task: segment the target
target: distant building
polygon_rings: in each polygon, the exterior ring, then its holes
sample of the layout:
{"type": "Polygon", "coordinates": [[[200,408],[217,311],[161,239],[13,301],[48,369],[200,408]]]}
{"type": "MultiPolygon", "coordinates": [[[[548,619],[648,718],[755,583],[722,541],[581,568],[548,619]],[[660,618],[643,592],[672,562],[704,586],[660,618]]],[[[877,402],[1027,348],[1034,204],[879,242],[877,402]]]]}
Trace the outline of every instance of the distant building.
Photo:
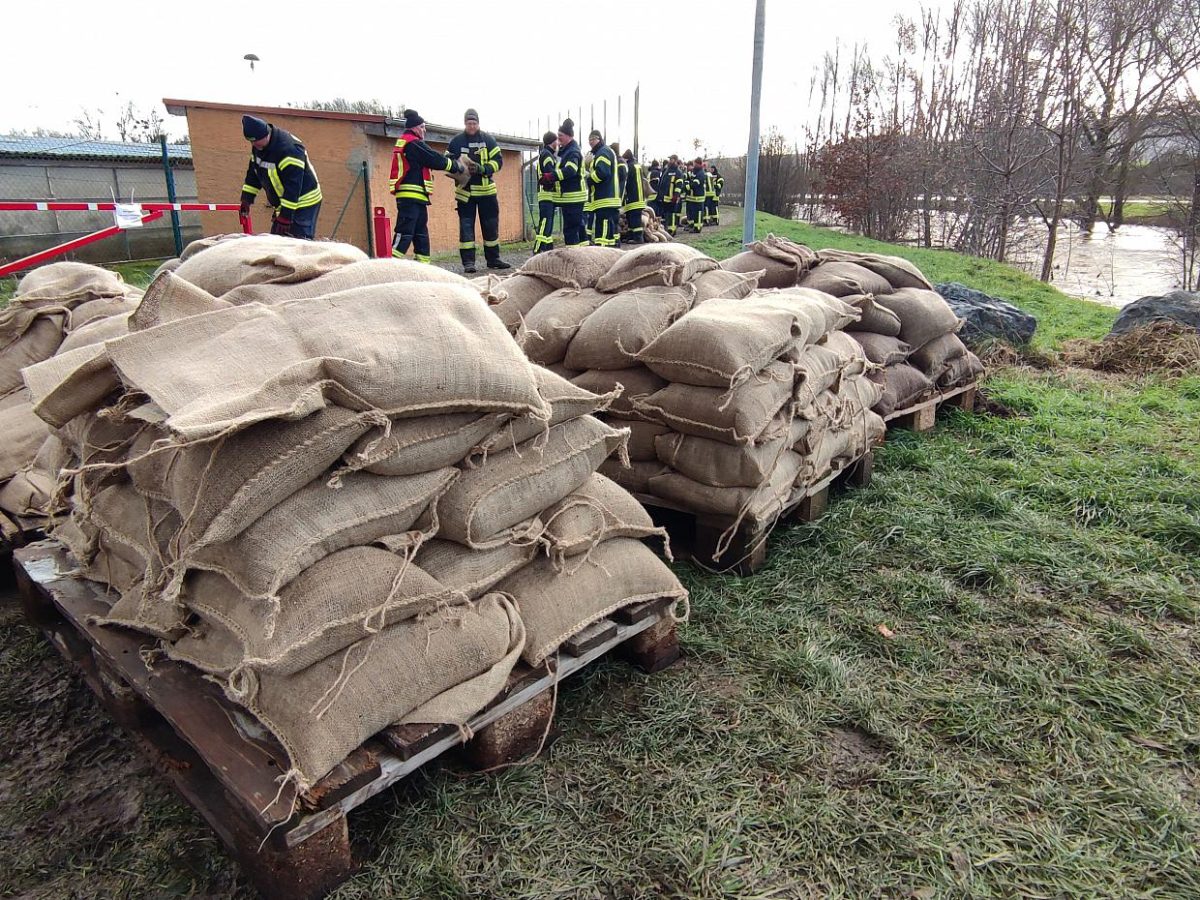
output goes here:
{"type": "MultiPolygon", "coordinates": [[[[402,122],[380,115],[230,104],[190,100],[163,99],[169,114],[186,115],[197,184],[202,199],[213,202],[237,202],[249,155],[249,147],[242,135],[241,116],[249,112],[296,135],[304,144],[319,176],[324,197],[316,237],[349,242],[369,251],[372,229],[370,218],[373,207],[382,207],[394,224],[395,202],[387,187],[394,141],[403,133],[402,122]]],[[[503,151],[503,166],[497,178],[501,211],[500,234],[501,241],[521,240],[525,232],[521,165],[524,153],[536,151],[539,141],[492,133],[503,151]]],[[[437,174],[429,219],[431,242],[434,251],[455,250],[458,245],[458,222],[455,210],[453,181],[437,174]]],[[[206,235],[238,230],[235,212],[204,214],[203,225],[206,235]]],[[[426,140],[438,151],[444,151],[459,128],[428,123],[426,140]]],[[[254,229],[265,231],[267,210],[261,202],[254,207],[254,229]]]]}
{"type": "MultiPolygon", "coordinates": [[[[33,137],[0,134],[0,200],[59,200],[101,202],[134,202],[167,201],[167,192],[160,145],[88,140],[66,137],[33,137]]],[[[114,224],[112,212],[0,212],[0,261],[18,258],[114,224]]],[[[175,250],[168,216],[146,226],[88,245],[64,257],[94,263],[173,256],[175,250]]],[[[178,202],[195,201],[196,195],[191,149],[187,144],[168,144],[168,154],[175,177],[178,202]]],[[[180,214],[185,242],[201,236],[200,214],[180,214]]]]}

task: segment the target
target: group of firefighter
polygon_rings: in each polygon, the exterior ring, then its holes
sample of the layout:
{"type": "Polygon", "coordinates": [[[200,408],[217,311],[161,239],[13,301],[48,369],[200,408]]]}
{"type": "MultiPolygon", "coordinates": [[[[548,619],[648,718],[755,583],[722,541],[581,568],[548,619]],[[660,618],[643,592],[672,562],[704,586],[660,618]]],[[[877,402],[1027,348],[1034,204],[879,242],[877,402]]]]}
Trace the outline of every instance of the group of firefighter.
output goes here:
{"type": "MultiPolygon", "coordinates": [[[[565,246],[611,246],[645,241],[643,213],[649,206],[674,236],[681,225],[699,234],[704,225],[716,225],[723,180],[715,165],[707,166],[701,157],[684,167],[674,154],[662,164],[655,159],[647,172],[628,149],[619,156],[617,145],[608,145],[600,131],[593,128],[588,137],[589,151],[583,152],[574,137],[574,123],[568,117],[555,132],[544,134],[537,162],[539,224],[533,252],[551,249],[556,213],[560,218],[565,246]]],[[[426,123],[415,109],[405,111],[404,131],[394,147],[389,183],[398,207],[391,255],[404,258],[411,248],[416,261],[430,262],[428,211],[436,171],[456,176],[455,198],[459,219],[459,252],[465,274],[476,273],[476,220],[482,233],[485,263],[490,270],[512,268],[500,256],[498,191],[495,179],[503,164],[501,149],[492,135],[480,130],[478,112],[466,110],[463,131],[451,140],[446,153],[437,152],[425,141],[426,123]]],[[[313,239],[322,198],[318,178],[302,144],[295,136],[255,116],[243,116],[243,135],[251,144],[251,157],[242,188],[241,211],[245,218],[258,193],[264,190],[274,211],[271,230],[274,234],[313,239]]]]}

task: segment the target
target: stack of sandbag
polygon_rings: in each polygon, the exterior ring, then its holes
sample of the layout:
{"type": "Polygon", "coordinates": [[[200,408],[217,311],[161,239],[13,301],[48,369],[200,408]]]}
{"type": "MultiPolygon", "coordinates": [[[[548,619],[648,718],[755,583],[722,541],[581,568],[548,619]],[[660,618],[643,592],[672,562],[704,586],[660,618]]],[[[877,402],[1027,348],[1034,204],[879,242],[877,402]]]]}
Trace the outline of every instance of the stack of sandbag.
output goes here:
{"type": "Polygon", "coordinates": [[[673,241],[662,220],[653,209],[646,207],[642,212],[642,217],[644,238],[646,243],[668,243],[673,241]]]}
{"type": "Polygon", "coordinates": [[[801,279],[799,284],[838,296],[861,311],[860,321],[852,326],[851,335],[862,346],[870,362],[879,367],[869,376],[884,390],[875,411],[885,416],[923,401],[937,392],[976,380],[983,370],[981,362],[969,351],[956,334],[961,323],[947,303],[937,294],[917,267],[901,257],[823,249],[817,253],[817,263],[801,279]]]}
{"type": "Polygon", "coordinates": [[[628,436],[590,415],[607,401],[532,365],[465,279],[402,260],[362,261],[342,245],[289,241],[262,249],[249,238],[208,246],[156,280],[126,334],[75,348],[25,371],[38,412],[67,446],[75,479],[71,515],[55,533],[75,555],[82,576],[108,585],[111,608],[101,622],[154,635],[166,656],[201,669],[276,736],[292,763],[287,778],[309,787],[367,738],[393,722],[464,723],[499,693],[518,658],[539,664],[570,636],[618,607],[654,597],[682,598],[685,592],[641,538],[660,534],[636,501],[595,472],[610,453],[620,452],[628,436]]]}
{"type": "Polygon", "coordinates": [[[125,284],[118,274],[95,266],[73,262],[58,262],[35,269],[20,280],[14,297],[0,315],[0,481],[0,510],[27,519],[43,519],[56,511],[55,486],[61,462],[61,444],[34,413],[20,370],[54,356],[66,344],[70,346],[110,318],[124,319],[138,304],[141,292],[125,284]]]}
{"type": "Polygon", "coordinates": [[[763,288],[783,288],[795,286],[800,278],[817,263],[817,255],[807,246],[770,234],[765,239],[748,244],[746,250],[723,261],[720,266],[727,271],[744,273],[759,272],[759,286],[763,288]]]}

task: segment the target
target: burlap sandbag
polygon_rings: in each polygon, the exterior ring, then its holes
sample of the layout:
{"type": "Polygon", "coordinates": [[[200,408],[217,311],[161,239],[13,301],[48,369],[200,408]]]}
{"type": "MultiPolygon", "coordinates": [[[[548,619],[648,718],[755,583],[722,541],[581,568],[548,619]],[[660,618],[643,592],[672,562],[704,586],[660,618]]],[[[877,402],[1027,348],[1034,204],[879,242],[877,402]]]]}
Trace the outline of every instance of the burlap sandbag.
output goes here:
{"type": "Polygon", "coordinates": [[[151,282],[164,272],[173,272],[182,262],[181,258],[177,257],[167,259],[155,269],[151,276],[151,282]]]}
{"type": "Polygon", "coordinates": [[[93,299],[108,297],[123,297],[129,289],[118,273],[96,266],[78,262],[64,261],[44,265],[32,270],[21,279],[14,294],[14,304],[29,307],[45,304],[59,305],[70,308],[93,299]]]}
{"type": "Polygon", "coordinates": [[[401,721],[464,723],[497,695],[525,646],[525,630],[516,611],[502,595],[490,594],[477,602],[397,624],[293,675],[253,674],[225,690],[231,699],[245,706],[280,742],[292,766],[286,775],[307,790],[368,738],[389,725],[401,721]]]}
{"type": "Polygon", "coordinates": [[[167,650],[169,657],[190,663],[209,673],[227,676],[243,666],[289,676],[384,628],[431,612],[439,606],[466,602],[466,595],[453,595],[419,566],[381,548],[359,546],[332,553],[303,572],[281,593],[278,609],[244,596],[228,580],[214,573],[200,572],[188,580],[184,602],[201,620],[167,650]]]}
{"type": "Polygon", "coordinates": [[[666,386],[667,381],[640,364],[626,369],[616,370],[593,370],[583,373],[572,380],[573,384],[595,394],[609,396],[616,392],[607,408],[612,417],[624,419],[645,419],[634,408],[635,401],[644,398],[666,386]]]}
{"type": "Polygon", "coordinates": [[[822,392],[837,386],[845,368],[852,361],[835,349],[825,345],[813,345],[808,347],[798,356],[793,364],[795,379],[794,399],[798,407],[810,406],[822,392]]]}
{"type": "Polygon", "coordinates": [[[57,436],[52,434],[45,440],[31,463],[15,474],[11,480],[0,489],[0,509],[17,516],[28,518],[46,517],[62,511],[66,508],[66,500],[55,495],[60,470],[70,464],[70,451],[57,436]]]}
{"type": "Polygon", "coordinates": [[[757,275],[757,286],[761,288],[780,288],[796,285],[800,272],[798,266],[791,262],[777,260],[762,256],[752,251],[747,250],[726,259],[719,264],[722,270],[733,273],[757,275]]]}
{"type": "MultiPolygon", "coordinates": [[[[461,463],[477,445],[493,437],[508,418],[504,413],[454,413],[391,421],[388,425],[376,425],[363,435],[345,455],[344,462],[349,470],[362,469],[373,474],[394,476],[416,474],[461,463]]],[[[532,420],[543,429],[546,423],[532,420]]]]}
{"type": "Polygon", "coordinates": [[[717,298],[734,299],[743,298],[759,287],[759,280],[762,273],[760,269],[747,274],[718,268],[700,274],[688,282],[695,290],[694,306],[717,298]]]}
{"type": "Polygon", "coordinates": [[[837,394],[838,399],[846,406],[846,413],[848,418],[853,418],[857,416],[864,410],[872,410],[882,397],[883,388],[871,380],[865,375],[844,378],[837,394]]]}
{"type": "Polygon", "coordinates": [[[945,389],[955,387],[976,381],[984,372],[984,367],[980,359],[970,350],[964,355],[949,362],[945,370],[939,377],[937,382],[938,386],[945,389]]]}
{"type": "Polygon", "coordinates": [[[791,423],[786,434],[757,445],[732,445],[707,438],[670,432],[656,439],[657,459],[674,470],[698,482],[715,487],[758,487],[768,480],[786,450],[793,448],[803,440],[810,430],[812,423],[796,417],[791,423]]]}
{"type": "Polygon", "coordinates": [[[140,331],[177,320],[230,308],[235,305],[227,300],[215,297],[203,289],[178,276],[171,270],[156,277],[147,288],[141,302],[128,319],[129,331],[140,331]]]}
{"type": "Polygon", "coordinates": [[[938,380],[952,362],[965,356],[968,351],[965,345],[956,334],[946,334],[934,339],[911,353],[908,359],[908,363],[919,369],[934,381],[938,380]]]}
{"type": "Polygon", "coordinates": [[[656,439],[664,435],[673,433],[669,427],[660,423],[637,420],[623,420],[610,416],[605,419],[614,427],[630,429],[630,436],[628,454],[631,461],[638,462],[652,461],[658,458],[656,451],[656,439]]]}
{"type": "Polygon", "coordinates": [[[960,321],[946,301],[934,291],[914,288],[903,288],[885,296],[875,298],[876,303],[892,311],[901,319],[901,329],[898,336],[913,347],[920,347],[942,335],[956,332],[960,326],[960,321]]]}
{"type": "Polygon", "coordinates": [[[66,313],[49,314],[39,310],[14,310],[10,330],[6,330],[0,338],[0,395],[8,394],[23,387],[21,369],[39,363],[50,358],[55,354],[63,340],[66,313]]]}
{"type": "Polygon", "coordinates": [[[645,244],[623,253],[605,274],[598,279],[595,286],[600,291],[610,293],[625,291],[638,287],[681,285],[701,274],[718,268],[717,262],[693,247],[678,243],[665,244],[645,244]]]}
{"type": "Polygon", "coordinates": [[[809,247],[786,238],[769,233],[766,238],[750,243],[747,248],[762,256],[776,260],[793,262],[803,273],[817,264],[818,258],[815,252],[809,247]]]}
{"type": "Polygon", "coordinates": [[[221,299],[235,305],[254,303],[275,304],[291,300],[316,298],[359,287],[388,284],[425,283],[464,284],[465,280],[463,276],[442,268],[413,260],[387,257],[375,259],[366,259],[337,267],[318,277],[298,283],[276,284],[242,284],[222,295],[221,299]]]}
{"type": "Polygon", "coordinates": [[[838,297],[868,294],[872,295],[892,292],[892,286],[886,279],[870,270],[851,262],[831,261],[819,264],[804,275],[797,284],[801,286],[822,291],[838,297]]]}
{"type": "Polygon", "coordinates": [[[648,418],[681,433],[705,437],[731,444],[753,444],[769,437],[766,432],[778,413],[793,401],[794,379],[792,366],[783,362],[774,362],[732,390],[672,383],[647,398],[635,402],[635,409],[648,418]]]}
{"type": "Polygon", "coordinates": [[[129,320],[131,315],[120,314],[91,321],[87,325],[76,328],[64,338],[57,351],[57,355],[61,355],[81,347],[94,345],[126,335],[129,331],[129,320]]]}
{"type": "Polygon", "coordinates": [[[853,331],[868,332],[894,337],[900,334],[901,326],[900,317],[890,310],[877,304],[874,297],[869,295],[851,295],[841,299],[859,311],[860,320],[853,325],[853,331]]]}
{"type": "Polygon", "coordinates": [[[619,459],[611,458],[602,463],[597,471],[615,482],[624,489],[635,494],[649,494],[649,480],[653,477],[668,473],[670,469],[658,461],[635,461],[626,466],[619,459]]]}
{"type": "Polygon", "coordinates": [[[548,295],[536,304],[525,318],[523,328],[516,337],[529,359],[544,366],[550,365],[564,361],[569,345],[585,320],[614,296],[591,289],[562,288],[548,295]]]}
{"type": "Polygon", "coordinates": [[[898,363],[905,362],[912,351],[911,347],[898,338],[865,331],[852,331],[846,333],[860,345],[869,361],[877,365],[886,366],[898,363]]]}
{"type": "Polygon", "coordinates": [[[484,547],[529,536],[515,533],[511,529],[580,487],[608,456],[624,444],[626,435],[589,416],[583,416],[553,427],[544,435],[515,447],[493,453],[483,466],[465,471],[438,504],[439,536],[472,547],[484,547]]]}
{"type": "Polygon", "coordinates": [[[867,376],[884,390],[880,400],[873,408],[875,412],[884,417],[926,399],[932,392],[934,388],[933,382],[919,370],[904,363],[899,363],[871,373],[867,376]]]}
{"type": "Polygon", "coordinates": [[[823,292],[803,287],[795,286],[790,288],[768,291],[756,290],[748,296],[778,303],[799,303],[812,314],[816,327],[812,342],[816,342],[822,336],[831,331],[845,328],[859,320],[860,312],[844,300],[823,292]]]}
{"type": "MultiPolygon", "coordinates": [[[[538,542],[506,543],[484,549],[471,549],[453,541],[434,539],[423,544],[414,560],[447,590],[460,593],[471,599],[479,598],[505,577],[528,563],[539,550],[538,542]]],[[[545,528],[538,518],[529,522],[520,530],[530,533],[539,533],[545,528]]]]}
{"type": "Polygon", "coordinates": [[[638,354],[640,361],[667,381],[727,389],[753,376],[791,347],[809,344],[825,333],[825,314],[811,298],[789,292],[759,294],[739,300],[723,299],[713,300],[683,316],[638,354]]]}
{"type": "Polygon", "coordinates": [[[594,246],[560,248],[537,254],[524,263],[517,274],[534,276],[559,288],[594,289],[597,283],[622,257],[622,251],[613,248],[594,246]]]}
{"type": "Polygon", "coordinates": [[[185,440],[201,439],[271,418],[298,419],[332,403],[348,407],[415,416],[460,411],[548,414],[537,392],[532,366],[468,285],[411,283],[395,289],[386,285],[361,288],[314,300],[293,301],[272,306],[247,305],[175,321],[105,344],[108,354],[125,382],[148,394],[169,416],[167,425],[185,440]]]}
{"type": "MultiPolygon", "coordinates": [[[[582,371],[596,369],[624,369],[638,364],[637,354],[691,308],[694,291],[689,285],[678,287],[645,287],[624,289],[588,315],[571,338],[563,361],[568,367],[582,371]]],[[[682,245],[643,245],[653,247],[682,245]]]]}
{"type": "Polygon", "coordinates": [[[527,632],[526,645],[522,657],[530,666],[538,666],[565,641],[592,623],[625,606],[658,598],[683,599],[688,595],[671,571],[649,548],[634,539],[619,538],[602,543],[593,550],[587,562],[564,572],[558,570],[551,559],[537,559],[501,582],[496,589],[513,596],[527,632]]]}
{"type": "MultiPolygon", "coordinates": [[[[0,411],[0,435],[4,436],[0,442],[0,480],[11,478],[33,461],[42,445],[51,434],[47,424],[35,414],[33,405],[27,400],[22,402],[16,402],[0,411]]],[[[22,390],[19,395],[27,394],[22,390]]]]}
{"type": "Polygon", "coordinates": [[[629,492],[604,475],[597,473],[591,476],[585,484],[543,513],[545,528],[543,539],[547,546],[551,559],[563,563],[566,559],[589,551],[601,542],[620,537],[643,539],[657,536],[667,541],[666,531],[656,526],[647,511],[629,492]]]}
{"type": "Polygon", "coordinates": [[[828,333],[821,346],[838,354],[842,359],[842,373],[846,376],[863,374],[868,368],[868,360],[865,352],[861,345],[855,341],[844,331],[839,330],[828,333]]]}
{"type": "Polygon", "coordinates": [[[504,297],[490,307],[510,332],[516,332],[524,320],[537,303],[556,290],[555,286],[532,275],[518,274],[504,280],[495,288],[495,295],[504,297]]]}
{"type": "Polygon", "coordinates": [[[406,533],[444,492],[456,476],[458,470],[447,468],[416,476],[386,477],[363,473],[347,474],[338,490],[328,487],[322,479],[307,485],[264,514],[233,539],[186,554],[180,565],[223,574],[242,592],[252,597],[273,600],[298,574],[322,558],[346,547],[370,543],[384,536],[406,533]]]}
{"type": "Polygon", "coordinates": [[[68,333],[73,332],[91,323],[114,316],[127,316],[135,310],[139,304],[140,297],[123,296],[112,298],[101,298],[83,303],[73,309],[68,316],[66,329],[68,333]]]}
{"type": "Polygon", "coordinates": [[[895,256],[829,249],[824,249],[817,252],[817,256],[824,261],[842,261],[851,262],[874,272],[888,281],[894,290],[908,287],[931,290],[932,286],[917,266],[907,260],[895,256]]]}
{"type": "Polygon", "coordinates": [[[780,456],[771,473],[769,480],[758,487],[716,487],[707,485],[676,472],[656,476],[649,479],[649,492],[694,513],[725,516],[732,518],[740,517],[751,525],[761,525],[772,521],[790,503],[793,485],[803,468],[803,462],[799,454],[786,449],[780,456]]]}
{"type": "Polygon", "coordinates": [[[38,415],[50,425],[60,428],[83,414],[98,412],[121,388],[121,382],[108,354],[107,344],[96,341],[66,352],[61,352],[49,359],[25,369],[23,373],[38,415]]]}
{"type": "Polygon", "coordinates": [[[219,242],[194,255],[185,255],[173,274],[218,298],[241,285],[296,283],[308,281],[346,265],[368,259],[366,253],[351,245],[333,242],[301,240],[271,235],[253,235],[242,239],[219,242]]]}
{"type": "Polygon", "coordinates": [[[197,254],[218,244],[229,241],[246,239],[252,236],[241,232],[237,232],[210,236],[194,240],[184,247],[180,257],[180,262],[186,261],[197,254]]]}

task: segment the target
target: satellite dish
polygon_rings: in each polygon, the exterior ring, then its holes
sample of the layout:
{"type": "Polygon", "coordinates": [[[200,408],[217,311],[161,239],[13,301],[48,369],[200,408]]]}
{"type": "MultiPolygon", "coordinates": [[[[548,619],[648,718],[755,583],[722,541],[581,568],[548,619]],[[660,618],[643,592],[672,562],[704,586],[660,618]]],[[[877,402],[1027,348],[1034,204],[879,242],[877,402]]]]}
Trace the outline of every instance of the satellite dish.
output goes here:
{"type": "Polygon", "coordinates": [[[250,64],[251,71],[254,71],[255,65],[256,62],[260,61],[259,57],[256,54],[251,53],[244,55],[243,59],[249,62],[250,64]]]}

